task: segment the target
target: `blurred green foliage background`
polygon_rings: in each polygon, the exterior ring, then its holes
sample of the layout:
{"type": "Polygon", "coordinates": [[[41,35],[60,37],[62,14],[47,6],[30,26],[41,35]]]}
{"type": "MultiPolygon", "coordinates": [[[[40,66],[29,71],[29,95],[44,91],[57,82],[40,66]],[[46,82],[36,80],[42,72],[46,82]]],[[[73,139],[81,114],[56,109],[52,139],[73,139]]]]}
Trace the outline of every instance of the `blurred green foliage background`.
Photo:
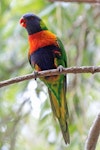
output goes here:
{"type": "MultiPolygon", "coordinates": [[[[26,81],[5,87],[0,89],[0,150],[30,150],[34,149],[39,150],[83,150],[84,146],[88,133],[90,127],[94,119],[100,110],[100,77],[99,73],[94,75],[88,74],[79,74],[75,75],[69,74],[68,77],[68,92],[67,96],[70,116],[69,121],[69,128],[70,132],[71,144],[66,147],[63,140],[60,130],[57,123],[53,117],[50,106],[46,87],[44,85],[38,78],[37,82],[32,80],[30,81],[26,81]]],[[[35,13],[41,17],[42,17],[44,21],[50,30],[59,36],[63,43],[65,47],[68,58],[68,66],[79,66],[100,65],[100,5],[90,4],[64,3],[51,3],[47,0],[0,0],[0,81],[4,80],[29,73],[33,71],[28,62],[28,56],[27,58],[28,48],[27,33],[19,24],[19,20],[23,14],[30,12],[35,13]]],[[[99,139],[96,150],[100,150],[100,139],[99,139]]]]}

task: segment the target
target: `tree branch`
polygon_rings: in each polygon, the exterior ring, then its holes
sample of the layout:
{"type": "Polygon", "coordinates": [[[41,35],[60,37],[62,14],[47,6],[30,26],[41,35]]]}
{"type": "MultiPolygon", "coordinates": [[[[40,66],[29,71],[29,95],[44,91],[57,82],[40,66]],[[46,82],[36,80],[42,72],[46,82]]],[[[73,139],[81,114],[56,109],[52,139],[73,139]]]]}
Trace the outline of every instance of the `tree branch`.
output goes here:
{"type": "Polygon", "coordinates": [[[47,76],[58,75],[62,74],[75,73],[73,74],[82,73],[93,73],[91,74],[100,72],[100,66],[96,67],[97,66],[90,66],[86,67],[88,66],[84,66],[82,67],[77,67],[63,68],[63,69],[60,73],[59,69],[55,69],[43,71],[38,72],[36,76],[34,73],[25,75],[23,76],[17,77],[3,81],[0,82],[0,88],[8,85],[24,81],[25,80],[34,79],[32,78],[41,77],[47,76]]]}
{"type": "Polygon", "coordinates": [[[91,127],[86,141],[85,146],[85,150],[95,150],[97,142],[100,132],[100,113],[99,113],[91,127]]]}
{"type": "Polygon", "coordinates": [[[58,2],[56,1],[65,2],[73,2],[86,3],[100,3],[100,0],[48,0],[51,2],[58,2]]]}

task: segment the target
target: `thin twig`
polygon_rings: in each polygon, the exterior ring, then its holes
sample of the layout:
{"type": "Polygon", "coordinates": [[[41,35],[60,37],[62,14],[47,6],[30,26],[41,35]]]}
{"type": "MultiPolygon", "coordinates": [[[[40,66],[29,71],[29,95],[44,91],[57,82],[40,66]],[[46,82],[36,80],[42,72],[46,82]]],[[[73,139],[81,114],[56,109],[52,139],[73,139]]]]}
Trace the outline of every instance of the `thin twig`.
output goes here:
{"type": "Polygon", "coordinates": [[[81,67],[77,67],[63,68],[64,69],[60,72],[59,73],[59,69],[55,69],[43,71],[38,72],[36,76],[34,73],[21,76],[10,79],[3,81],[0,82],[0,88],[8,85],[24,81],[25,80],[34,79],[32,78],[40,77],[49,76],[63,74],[74,73],[72,74],[83,73],[93,73],[91,74],[100,72],[100,66],[96,67],[97,66],[90,66],[86,67],[88,66],[85,66],[81,67]]]}
{"type": "Polygon", "coordinates": [[[86,141],[85,146],[85,150],[95,150],[97,142],[100,132],[100,113],[99,113],[91,127],[86,141]]]}
{"type": "Polygon", "coordinates": [[[50,0],[48,1],[55,2],[59,1],[62,2],[72,2],[85,3],[100,3],[100,0],[50,0]]]}

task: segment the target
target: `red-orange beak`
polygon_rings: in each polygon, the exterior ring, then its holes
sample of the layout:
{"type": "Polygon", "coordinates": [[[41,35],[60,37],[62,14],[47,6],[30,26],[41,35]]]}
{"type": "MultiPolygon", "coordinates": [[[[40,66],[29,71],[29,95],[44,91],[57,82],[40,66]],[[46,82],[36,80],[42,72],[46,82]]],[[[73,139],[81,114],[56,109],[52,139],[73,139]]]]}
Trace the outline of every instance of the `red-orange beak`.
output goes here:
{"type": "Polygon", "coordinates": [[[23,18],[21,18],[20,21],[20,25],[25,28],[26,28],[26,20],[23,18]]]}

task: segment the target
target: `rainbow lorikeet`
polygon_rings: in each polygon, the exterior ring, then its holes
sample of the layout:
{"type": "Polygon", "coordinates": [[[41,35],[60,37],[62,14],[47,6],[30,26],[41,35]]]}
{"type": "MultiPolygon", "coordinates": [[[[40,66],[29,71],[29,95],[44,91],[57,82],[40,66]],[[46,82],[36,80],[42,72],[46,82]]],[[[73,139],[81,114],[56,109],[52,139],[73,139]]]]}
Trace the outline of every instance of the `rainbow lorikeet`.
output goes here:
{"type": "MultiPolygon", "coordinates": [[[[65,50],[62,43],[58,37],[47,29],[47,28],[43,22],[39,17],[34,14],[29,13],[24,15],[23,15],[20,21],[21,26],[22,26],[27,29],[28,34],[29,46],[29,51],[28,55],[29,61],[32,67],[37,71],[41,71],[45,70],[54,69],[58,68],[60,65],[64,67],[67,67],[67,60],[65,50]]],[[[64,75],[57,75],[53,76],[45,77],[40,78],[46,85],[48,88],[52,110],[54,114],[55,117],[57,118],[60,125],[61,130],[66,144],[71,142],[70,141],[68,127],[68,122],[67,124],[68,118],[68,111],[66,97],[66,76],[64,75]]]]}

